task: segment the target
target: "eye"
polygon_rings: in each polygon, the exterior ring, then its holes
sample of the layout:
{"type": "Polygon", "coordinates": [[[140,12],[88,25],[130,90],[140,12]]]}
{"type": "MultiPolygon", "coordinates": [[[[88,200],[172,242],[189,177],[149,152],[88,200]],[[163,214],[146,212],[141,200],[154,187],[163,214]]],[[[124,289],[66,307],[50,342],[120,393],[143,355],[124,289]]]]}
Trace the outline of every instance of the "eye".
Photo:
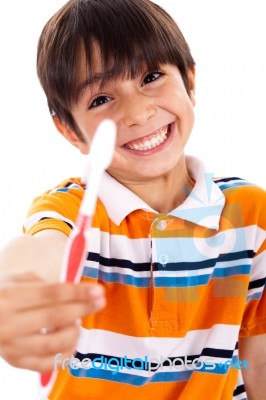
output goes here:
{"type": "Polygon", "coordinates": [[[155,71],[157,72],[153,72],[146,75],[143,81],[142,86],[148,84],[157,80],[162,76],[165,75],[161,72],[155,71]]]}
{"type": "Polygon", "coordinates": [[[113,99],[111,97],[102,95],[103,96],[99,96],[93,100],[93,102],[89,105],[89,109],[101,106],[102,105],[107,103],[113,99]]]}

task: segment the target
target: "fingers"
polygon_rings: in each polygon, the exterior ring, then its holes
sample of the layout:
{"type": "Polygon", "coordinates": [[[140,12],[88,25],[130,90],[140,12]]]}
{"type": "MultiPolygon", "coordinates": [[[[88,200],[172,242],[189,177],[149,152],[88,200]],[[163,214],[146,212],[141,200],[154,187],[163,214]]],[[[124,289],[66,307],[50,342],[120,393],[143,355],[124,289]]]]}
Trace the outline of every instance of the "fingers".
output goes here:
{"type": "Polygon", "coordinates": [[[5,271],[0,271],[0,288],[11,286],[15,284],[20,283],[22,284],[26,282],[26,283],[33,282],[38,282],[40,283],[44,281],[39,276],[32,272],[17,273],[13,273],[11,274],[5,271]]]}
{"type": "Polygon", "coordinates": [[[85,283],[79,284],[47,283],[34,278],[30,281],[23,280],[19,283],[13,282],[0,289],[0,354],[7,362],[17,367],[41,371],[47,371],[51,370],[53,359],[57,353],[61,353],[65,356],[71,355],[78,339],[78,320],[86,316],[99,311],[105,304],[104,289],[102,285],[85,283]],[[40,334],[42,328],[52,328],[48,334],[40,334]]]}
{"type": "Polygon", "coordinates": [[[16,297],[11,295],[12,290],[10,287],[5,294],[5,300],[0,300],[0,340],[3,342],[7,341],[12,337],[16,335],[22,336],[37,333],[44,327],[59,329],[77,321],[77,319],[98,311],[105,305],[105,301],[103,288],[99,285],[90,284],[74,285],[69,284],[65,285],[48,285],[45,287],[39,287],[37,291],[35,286],[32,294],[27,287],[17,289],[16,297]],[[49,302],[46,300],[45,295],[50,296],[49,302]],[[23,305],[19,304],[19,297],[23,305]],[[25,301],[24,296],[28,298],[25,301]]]}
{"type": "Polygon", "coordinates": [[[59,353],[51,355],[47,355],[43,357],[37,356],[31,354],[27,355],[27,354],[20,358],[16,358],[13,364],[12,359],[6,361],[11,365],[17,368],[21,368],[30,370],[40,372],[40,373],[51,372],[56,369],[57,370],[66,367],[67,363],[72,357],[72,351],[68,352],[60,352],[60,359],[65,361],[63,366],[59,365],[56,365],[55,355],[59,353]]]}
{"type": "Polygon", "coordinates": [[[42,372],[52,371],[54,367],[54,359],[57,353],[63,354],[63,358],[67,357],[71,357],[74,352],[78,338],[79,332],[79,327],[75,324],[58,331],[53,332],[53,334],[45,335],[37,334],[28,336],[13,338],[6,342],[0,342],[0,356],[6,360],[11,365],[18,368],[22,368],[42,372]]]}
{"type": "MultiPolygon", "coordinates": [[[[21,311],[34,308],[38,308],[57,303],[88,302],[101,295],[103,296],[103,286],[96,284],[91,284],[87,283],[81,284],[73,284],[51,283],[49,284],[41,280],[34,283],[34,285],[30,282],[24,282],[22,285],[16,286],[16,296],[14,296],[14,284],[0,288],[0,307],[8,307],[11,310],[21,311]]],[[[0,309],[0,316],[1,314],[1,308],[0,309]]]]}
{"type": "Polygon", "coordinates": [[[0,338],[4,341],[8,340],[12,336],[18,335],[22,336],[37,333],[42,327],[52,328],[57,330],[77,321],[77,319],[81,318],[98,311],[104,306],[105,300],[101,297],[97,297],[86,303],[61,303],[45,307],[41,309],[36,309],[18,313],[15,318],[12,318],[1,325],[0,330],[0,338]]]}
{"type": "Polygon", "coordinates": [[[73,345],[77,341],[79,334],[79,325],[70,325],[65,328],[46,335],[37,334],[30,337],[30,341],[27,336],[21,337],[17,337],[12,344],[8,343],[2,346],[1,352],[6,361],[12,365],[20,367],[42,371],[51,371],[54,367],[54,359],[57,353],[62,353],[66,356],[70,357],[74,350],[73,345]],[[36,364],[38,359],[38,365],[36,364]]]}

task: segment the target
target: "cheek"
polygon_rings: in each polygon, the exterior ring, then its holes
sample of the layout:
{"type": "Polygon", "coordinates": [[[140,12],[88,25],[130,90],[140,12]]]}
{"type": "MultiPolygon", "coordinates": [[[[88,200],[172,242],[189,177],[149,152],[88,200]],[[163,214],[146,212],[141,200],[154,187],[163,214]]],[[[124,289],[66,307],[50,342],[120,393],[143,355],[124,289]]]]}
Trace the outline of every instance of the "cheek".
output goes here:
{"type": "Polygon", "coordinates": [[[191,100],[188,95],[185,89],[186,88],[179,87],[175,84],[174,84],[170,87],[168,87],[163,91],[160,94],[158,101],[161,101],[162,106],[167,110],[172,113],[180,117],[186,112],[187,108],[193,107],[191,100]]]}
{"type": "Polygon", "coordinates": [[[178,93],[180,94],[176,97],[175,106],[176,113],[180,118],[189,119],[187,120],[193,119],[194,121],[194,100],[188,96],[187,92],[183,92],[185,93],[178,93]]]}
{"type": "Polygon", "coordinates": [[[128,165],[128,161],[126,157],[123,153],[119,147],[116,147],[110,167],[107,169],[110,171],[114,170],[114,171],[122,169],[128,165]]]}
{"type": "Polygon", "coordinates": [[[76,118],[74,115],[75,120],[79,127],[80,131],[81,131],[86,142],[87,143],[84,143],[82,147],[82,151],[85,155],[87,151],[88,152],[90,144],[95,133],[98,125],[99,125],[100,121],[98,122],[94,120],[92,122],[90,119],[82,117],[77,116],[76,118]]]}
{"type": "Polygon", "coordinates": [[[85,155],[89,154],[89,145],[86,143],[80,143],[79,148],[80,152],[85,155]]]}

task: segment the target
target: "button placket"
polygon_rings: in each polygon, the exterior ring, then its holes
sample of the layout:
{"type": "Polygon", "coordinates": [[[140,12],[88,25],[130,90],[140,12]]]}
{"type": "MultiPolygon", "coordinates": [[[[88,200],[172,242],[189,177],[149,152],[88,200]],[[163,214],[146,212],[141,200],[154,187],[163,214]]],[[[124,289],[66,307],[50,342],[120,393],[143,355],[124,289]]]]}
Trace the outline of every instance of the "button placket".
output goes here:
{"type": "Polygon", "coordinates": [[[153,222],[150,235],[152,243],[151,266],[151,294],[152,298],[151,305],[151,330],[160,329],[159,326],[161,322],[165,323],[165,319],[163,315],[166,306],[164,298],[164,291],[165,289],[157,285],[156,284],[156,277],[159,277],[160,273],[167,276],[167,265],[170,260],[169,254],[165,251],[163,251],[164,245],[164,240],[167,240],[167,236],[166,231],[170,221],[171,221],[167,215],[159,215],[153,222]],[[160,241],[160,245],[158,245],[158,241],[160,241]]]}

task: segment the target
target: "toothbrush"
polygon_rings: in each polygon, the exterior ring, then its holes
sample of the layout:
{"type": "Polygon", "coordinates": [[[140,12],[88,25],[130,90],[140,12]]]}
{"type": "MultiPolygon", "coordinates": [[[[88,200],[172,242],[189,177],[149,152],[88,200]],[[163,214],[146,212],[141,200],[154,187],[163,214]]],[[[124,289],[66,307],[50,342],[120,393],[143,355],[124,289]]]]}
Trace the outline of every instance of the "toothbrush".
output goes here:
{"type": "Polygon", "coordinates": [[[97,200],[97,196],[104,171],[108,168],[112,160],[114,150],[116,135],[116,125],[110,120],[104,120],[99,126],[92,140],[91,149],[85,169],[83,180],[87,187],[81,204],[73,233],[70,238],[69,245],[66,254],[65,261],[63,264],[62,272],[60,280],[64,282],[79,282],[82,271],[82,263],[87,246],[88,236],[97,200]]]}
{"type": "MultiPolygon", "coordinates": [[[[104,119],[98,127],[92,140],[90,152],[84,173],[83,180],[87,187],[84,194],[74,228],[70,236],[66,250],[62,267],[60,281],[63,282],[79,282],[82,273],[84,256],[88,248],[88,237],[97,200],[97,196],[104,171],[108,168],[111,163],[114,151],[116,139],[116,127],[113,121],[104,119]]],[[[42,399],[48,399],[57,377],[57,371],[53,371],[41,375],[40,384],[41,382],[40,393],[42,399]]]]}

